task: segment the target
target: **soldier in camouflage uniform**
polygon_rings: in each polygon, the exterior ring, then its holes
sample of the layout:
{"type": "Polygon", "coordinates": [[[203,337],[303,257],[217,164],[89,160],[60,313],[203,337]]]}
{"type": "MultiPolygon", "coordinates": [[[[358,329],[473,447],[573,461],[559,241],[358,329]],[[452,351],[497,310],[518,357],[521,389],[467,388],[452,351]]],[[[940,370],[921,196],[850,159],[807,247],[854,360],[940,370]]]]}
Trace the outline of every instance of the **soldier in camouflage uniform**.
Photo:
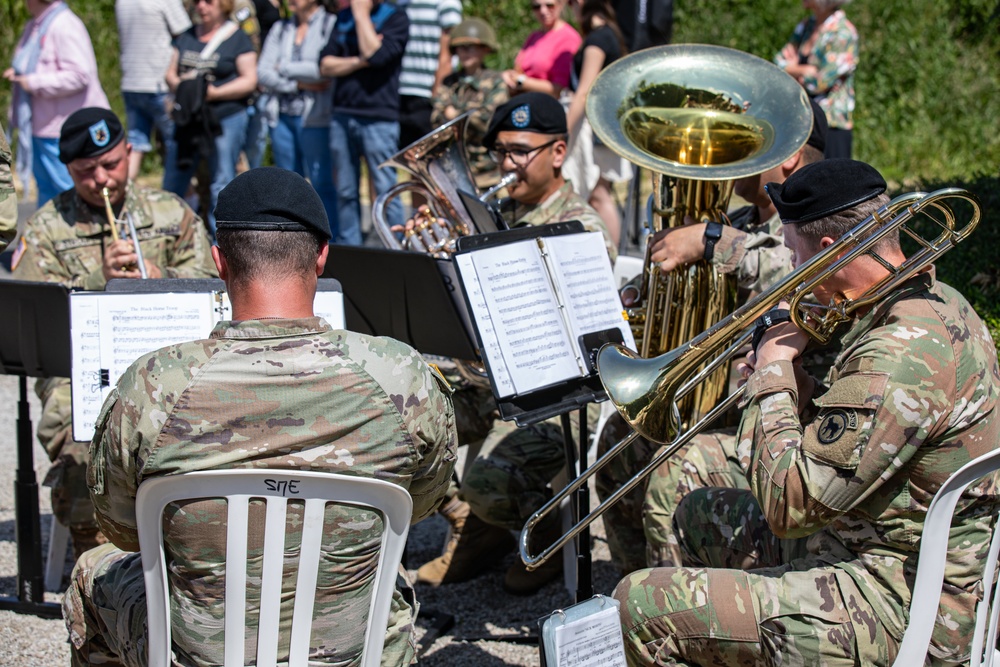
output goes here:
{"type": "MultiPolygon", "coordinates": [[[[63,125],[60,141],[61,159],[67,164],[75,187],[52,199],[28,220],[12,261],[14,279],[58,283],[74,289],[102,290],[110,278],[140,278],[131,241],[113,241],[101,191],[106,186],[116,215],[132,214],[149,278],[204,278],[216,276],[203,223],[183,200],[167,192],[141,188],[127,181],[129,148],[121,122],[109,109],[86,108],[73,113],[63,125]]],[[[37,437],[54,464],[45,482],[52,487],[53,512],[59,522],[70,527],[77,555],[101,540],[86,485],[87,443],[72,440],[70,384],[67,378],[50,378],[36,382],[36,391],[43,402],[37,437]]]]}
{"type": "MultiPolygon", "coordinates": [[[[63,606],[72,644],[73,664],[145,664],[145,597],[137,539],[135,500],[138,487],[147,479],[183,472],[233,468],[325,471],[384,479],[406,488],[412,497],[414,523],[438,507],[454,467],[456,442],[454,415],[447,385],[411,347],[389,338],[375,338],[332,328],[312,311],[317,276],[323,272],[330,232],[322,201],[303,178],[289,171],[266,167],[241,174],[221,192],[218,205],[218,247],[212,250],[232,301],[234,321],[217,324],[209,339],[174,345],[146,355],[128,369],[104,405],[92,445],[89,482],[103,530],[113,542],[85,553],[78,563],[63,606]]],[[[215,499],[186,503],[164,533],[172,589],[186,592],[174,597],[173,650],[179,665],[223,664],[225,541],[225,505],[215,499]]],[[[327,507],[323,566],[318,575],[310,664],[358,665],[382,530],[377,512],[333,505],[327,507]]],[[[414,660],[413,606],[396,591],[381,664],[404,665],[414,660]]],[[[287,660],[293,595],[283,595],[278,661],[287,660]]],[[[290,515],[285,560],[297,558],[297,518],[290,515]]],[[[261,561],[262,544],[249,547],[250,578],[261,561]]],[[[255,594],[250,593],[250,620],[257,615],[255,594]]],[[[290,573],[285,586],[294,586],[295,572],[290,573]]],[[[253,645],[248,646],[248,660],[254,660],[253,645]]]]}
{"type": "MultiPolygon", "coordinates": [[[[699,567],[644,569],[624,579],[617,588],[628,655],[632,664],[831,665],[891,665],[906,625],[925,514],[940,485],[962,465],[998,447],[1000,382],[995,349],[985,325],[958,291],[935,280],[932,267],[910,278],[874,306],[859,311],[850,322],[826,386],[804,373],[797,362],[809,338],[788,321],[769,327],[741,372],[748,380],[741,404],[744,411],[737,439],[737,457],[749,488],[703,488],[686,496],[673,519],[686,564],[699,567]]],[[[785,224],[784,241],[799,266],[888,201],[884,179],[870,166],[849,160],[828,160],[810,166],[768,189],[785,224]]],[[[954,515],[938,618],[932,633],[929,657],[934,665],[968,662],[976,603],[983,597],[980,581],[998,507],[997,476],[991,474],[964,491],[954,515]]],[[[883,265],[866,255],[827,279],[813,294],[824,303],[837,293],[861,294],[888,275],[883,265]]],[[[893,266],[904,261],[897,234],[885,238],[874,250],[893,266]]]]}
{"type": "MultiPolygon", "coordinates": [[[[560,419],[555,419],[518,429],[514,423],[494,419],[488,432],[477,436],[484,444],[462,483],[461,500],[443,509],[452,524],[453,536],[443,555],[419,568],[418,581],[434,584],[465,580],[482,572],[513,548],[509,530],[520,530],[526,519],[550,497],[549,483],[566,465],[560,419]]],[[[527,92],[497,109],[484,140],[503,170],[518,174],[519,179],[508,188],[510,198],[500,207],[510,227],[580,220],[587,231],[601,231],[612,259],[617,252],[599,215],[572,188],[559,171],[566,154],[566,120],[563,108],[552,96],[527,92]]],[[[530,594],[561,573],[562,560],[556,557],[534,572],[527,572],[519,561],[508,570],[504,583],[505,589],[516,594],[530,594]]],[[[488,390],[471,388],[472,395],[456,399],[456,405],[466,404],[469,423],[482,423],[482,414],[495,415],[495,401],[488,390]]],[[[539,530],[540,540],[549,539],[545,529],[556,529],[556,522],[539,530]]],[[[596,423],[598,409],[588,411],[592,429],[596,423]]]]}
{"type": "MultiPolygon", "coordinates": [[[[652,238],[652,257],[666,273],[705,258],[721,273],[736,276],[741,304],[751,295],[765,290],[791,270],[791,256],[783,241],[780,217],[764,189],[764,183],[785,181],[788,176],[805,166],[823,159],[827,126],[823,111],[813,102],[813,129],[805,145],[784,162],[762,173],[734,181],[734,192],[750,204],[729,214],[731,224],[717,227],[722,236],[715,241],[712,252],[707,252],[706,223],[694,223],[661,232],[652,238]]],[[[724,454],[735,449],[735,426],[698,435],[684,448],[675,453],[651,475],[646,485],[639,485],[606,512],[604,522],[613,559],[624,574],[645,567],[681,565],[679,550],[670,525],[678,501],[694,488],[711,484],[719,473],[726,474],[739,468],[734,456],[724,454]]],[[[607,498],[647,464],[662,447],[641,437],[595,476],[595,486],[599,499],[607,498]]],[[[630,429],[616,412],[606,423],[598,443],[599,456],[629,433],[630,429]]],[[[641,274],[622,290],[624,305],[634,306],[641,274]]],[[[813,351],[806,361],[811,368],[821,364],[820,376],[829,366],[829,354],[813,351]]]]}
{"type": "Polygon", "coordinates": [[[480,187],[491,185],[499,180],[499,171],[482,142],[495,109],[508,100],[507,88],[501,77],[501,73],[483,66],[483,59],[498,48],[495,33],[489,24],[479,18],[467,18],[452,30],[449,43],[451,52],[458,57],[461,69],[448,75],[442,82],[433,101],[431,123],[435,128],[470,110],[474,110],[468,120],[465,138],[466,152],[470,161],[470,165],[480,187]]]}
{"type": "Polygon", "coordinates": [[[12,155],[2,126],[0,126],[0,253],[4,250],[16,234],[17,212],[17,204],[12,172],[12,155]]]}

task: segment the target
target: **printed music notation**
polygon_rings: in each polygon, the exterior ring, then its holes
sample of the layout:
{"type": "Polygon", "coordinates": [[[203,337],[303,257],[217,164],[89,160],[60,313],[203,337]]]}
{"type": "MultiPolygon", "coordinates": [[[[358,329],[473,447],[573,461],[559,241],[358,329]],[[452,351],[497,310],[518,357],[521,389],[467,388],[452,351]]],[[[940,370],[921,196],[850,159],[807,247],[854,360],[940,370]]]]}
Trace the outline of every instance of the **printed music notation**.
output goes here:
{"type": "Polygon", "coordinates": [[[624,318],[601,234],[583,233],[519,241],[459,254],[456,260],[479,332],[482,346],[499,397],[522,394],[588,374],[577,340],[584,334],[619,327],[627,344],[635,346],[624,318]]]}
{"type": "Polygon", "coordinates": [[[568,623],[556,628],[555,633],[555,645],[557,660],[557,667],[626,667],[623,642],[618,610],[615,606],[568,623]]]}

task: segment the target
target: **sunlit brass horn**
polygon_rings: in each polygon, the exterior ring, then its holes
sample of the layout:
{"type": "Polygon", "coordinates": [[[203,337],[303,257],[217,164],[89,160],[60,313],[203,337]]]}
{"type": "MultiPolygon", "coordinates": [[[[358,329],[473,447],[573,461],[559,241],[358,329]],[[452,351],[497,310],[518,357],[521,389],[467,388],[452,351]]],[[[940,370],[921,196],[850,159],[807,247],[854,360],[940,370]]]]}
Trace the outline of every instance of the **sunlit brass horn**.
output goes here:
{"type": "Polygon", "coordinates": [[[767,290],[753,298],[710,329],[676,349],[653,359],[637,359],[634,353],[618,345],[605,345],[596,356],[600,377],[611,401],[634,430],[530,517],[520,535],[520,554],[529,571],[538,567],[651,474],[669,457],[710,425],[721,414],[738,401],[742,388],[731,394],[695,424],[683,428],[677,418],[676,402],[704,379],[706,370],[696,371],[706,363],[711,367],[728,364],[749,338],[756,318],[786,300],[794,323],[815,339],[826,342],[838,324],[851,318],[855,310],[877,304],[908,279],[930,266],[935,260],[971,234],[981,219],[981,207],[976,197],[963,189],[947,188],[928,194],[920,192],[898,196],[767,290]],[[537,554],[528,552],[531,533],[540,522],[641,435],[654,442],[669,443],[643,468],[557,540],[537,554]],[[885,277],[856,298],[823,305],[807,301],[815,288],[862,256],[873,257],[887,269],[885,277]],[[898,266],[893,266],[873,252],[881,240],[899,231],[907,236],[919,247],[898,266]],[[968,220],[960,220],[953,205],[964,205],[969,212],[968,220]],[[928,224],[921,226],[913,225],[914,218],[928,224]]]}

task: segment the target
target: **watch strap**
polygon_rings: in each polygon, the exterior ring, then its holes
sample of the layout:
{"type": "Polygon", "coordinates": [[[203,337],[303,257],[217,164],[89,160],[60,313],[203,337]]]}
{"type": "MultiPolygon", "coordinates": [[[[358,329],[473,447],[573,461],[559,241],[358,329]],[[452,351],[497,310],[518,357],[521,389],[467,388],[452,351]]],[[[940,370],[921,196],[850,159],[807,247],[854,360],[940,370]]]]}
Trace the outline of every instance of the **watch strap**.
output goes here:
{"type": "Polygon", "coordinates": [[[713,260],[716,242],[722,237],[722,224],[714,221],[710,221],[706,223],[704,235],[705,248],[703,258],[707,261],[713,260]]]}

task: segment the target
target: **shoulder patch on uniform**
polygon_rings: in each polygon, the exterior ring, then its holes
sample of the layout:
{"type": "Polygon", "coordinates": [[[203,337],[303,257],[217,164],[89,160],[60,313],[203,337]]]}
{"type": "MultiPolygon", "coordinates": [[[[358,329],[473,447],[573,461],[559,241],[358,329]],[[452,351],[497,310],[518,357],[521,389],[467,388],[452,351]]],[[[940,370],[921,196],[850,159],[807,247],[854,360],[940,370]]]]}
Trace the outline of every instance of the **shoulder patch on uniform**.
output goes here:
{"type": "Polygon", "coordinates": [[[817,437],[820,443],[825,444],[831,444],[839,440],[848,429],[856,430],[858,425],[858,419],[857,414],[854,410],[849,411],[839,408],[835,408],[827,413],[823,419],[817,433],[817,437]]]}

